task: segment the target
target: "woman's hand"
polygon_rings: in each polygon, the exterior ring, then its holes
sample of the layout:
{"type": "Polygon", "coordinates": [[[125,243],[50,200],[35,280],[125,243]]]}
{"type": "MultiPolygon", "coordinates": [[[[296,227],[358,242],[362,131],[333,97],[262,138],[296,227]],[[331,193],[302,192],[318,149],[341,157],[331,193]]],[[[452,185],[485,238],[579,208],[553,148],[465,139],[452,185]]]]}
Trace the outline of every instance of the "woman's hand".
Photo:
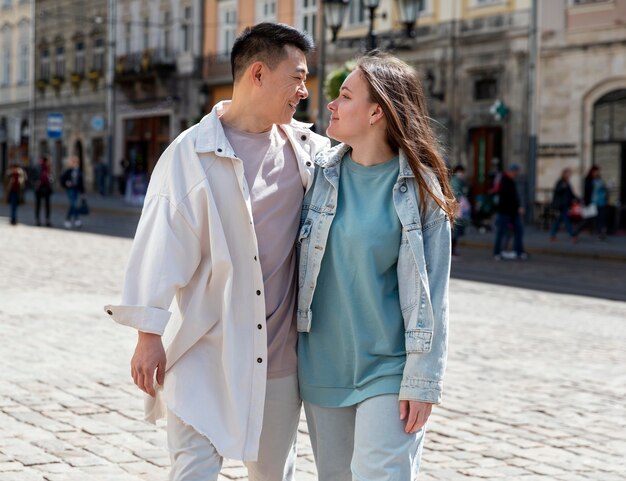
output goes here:
{"type": "Polygon", "coordinates": [[[405,431],[407,433],[415,433],[423,427],[427,421],[432,411],[432,403],[409,400],[400,400],[400,420],[406,420],[405,431]]]}

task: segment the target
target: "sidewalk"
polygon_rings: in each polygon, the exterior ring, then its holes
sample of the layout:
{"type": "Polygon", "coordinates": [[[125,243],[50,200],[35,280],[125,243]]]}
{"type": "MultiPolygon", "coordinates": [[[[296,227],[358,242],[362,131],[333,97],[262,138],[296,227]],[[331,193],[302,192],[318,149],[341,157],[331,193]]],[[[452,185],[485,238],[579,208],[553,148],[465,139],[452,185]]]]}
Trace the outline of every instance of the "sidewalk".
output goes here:
{"type": "MultiPolygon", "coordinates": [[[[600,241],[596,236],[585,232],[580,235],[577,244],[572,243],[565,232],[560,232],[555,242],[550,241],[548,232],[529,225],[525,226],[524,239],[525,250],[531,255],[536,254],[544,254],[616,261],[626,263],[626,235],[622,234],[610,236],[604,241],[600,241]]],[[[118,194],[104,197],[94,193],[86,194],[87,201],[93,214],[106,213],[118,215],[122,214],[139,217],[141,210],[141,206],[131,205],[125,202],[124,198],[118,194]]],[[[488,232],[481,233],[475,227],[467,228],[465,235],[459,242],[460,247],[468,247],[492,250],[493,246],[494,232],[488,232]]],[[[68,201],[65,192],[57,190],[51,199],[52,209],[67,209],[68,201]]],[[[26,204],[31,210],[34,204],[34,192],[26,191],[26,204]]]]}
{"type": "MultiPolygon", "coordinates": [[[[579,257],[617,261],[626,263],[626,234],[607,236],[605,241],[600,241],[597,236],[586,232],[581,233],[577,243],[573,244],[565,232],[559,232],[556,242],[550,241],[549,232],[527,224],[524,228],[524,248],[530,255],[537,254],[545,254],[572,257],[579,257]]],[[[482,233],[473,227],[466,230],[465,236],[460,239],[459,245],[468,247],[486,249],[493,249],[495,232],[486,232],[482,233]]]]}

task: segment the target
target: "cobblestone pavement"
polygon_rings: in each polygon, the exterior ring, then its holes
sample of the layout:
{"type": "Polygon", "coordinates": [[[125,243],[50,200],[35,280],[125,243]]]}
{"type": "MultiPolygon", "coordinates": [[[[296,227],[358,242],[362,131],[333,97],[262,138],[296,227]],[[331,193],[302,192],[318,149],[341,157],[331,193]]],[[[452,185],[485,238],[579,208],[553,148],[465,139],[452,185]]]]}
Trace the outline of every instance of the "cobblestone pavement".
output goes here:
{"type": "MultiPolygon", "coordinates": [[[[421,481],[486,479],[494,480],[617,481],[626,478],[626,303],[520,289],[454,279],[451,285],[451,322],[450,355],[443,405],[433,410],[423,458],[421,481]]],[[[112,323],[102,312],[102,304],[118,301],[124,265],[130,244],[128,239],[20,225],[12,228],[3,217],[0,224],[0,435],[0,481],[159,481],[167,479],[168,460],[163,427],[154,427],[141,421],[142,400],[130,377],[128,365],[134,343],[132,330],[112,323]]],[[[313,481],[316,477],[305,422],[301,422],[297,481],[313,481]]],[[[246,479],[245,471],[239,463],[227,462],[221,480],[246,479]]]]}

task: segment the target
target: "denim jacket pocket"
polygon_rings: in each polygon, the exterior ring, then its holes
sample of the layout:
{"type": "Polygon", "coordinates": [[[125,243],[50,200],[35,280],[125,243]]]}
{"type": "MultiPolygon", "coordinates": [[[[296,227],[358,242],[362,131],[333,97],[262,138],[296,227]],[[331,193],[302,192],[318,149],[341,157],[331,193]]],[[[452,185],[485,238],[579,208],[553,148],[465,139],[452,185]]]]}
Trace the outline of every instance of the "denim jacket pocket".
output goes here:
{"type": "Polygon", "coordinates": [[[298,281],[298,286],[302,287],[305,280],[308,261],[309,254],[308,249],[310,242],[310,238],[312,227],[312,219],[307,219],[302,226],[298,235],[297,248],[299,258],[298,281]]]}
{"type": "Polygon", "coordinates": [[[410,329],[406,331],[405,338],[405,346],[407,354],[416,353],[429,352],[431,349],[431,343],[433,334],[432,330],[422,329],[410,329]]]}

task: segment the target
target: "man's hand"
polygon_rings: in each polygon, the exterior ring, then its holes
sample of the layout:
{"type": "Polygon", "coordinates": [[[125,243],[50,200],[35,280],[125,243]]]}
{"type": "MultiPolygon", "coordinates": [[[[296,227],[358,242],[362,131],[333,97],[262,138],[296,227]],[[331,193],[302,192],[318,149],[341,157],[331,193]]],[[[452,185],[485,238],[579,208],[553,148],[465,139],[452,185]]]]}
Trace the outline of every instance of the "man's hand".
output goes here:
{"type": "Polygon", "coordinates": [[[131,374],[136,385],[143,391],[155,398],[154,381],[154,373],[156,369],[156,379],[158,384],[162,385],[164,381],[166,358],[165,352],[160,335],[143,332],[139,331],[137,345],[131,363],[131,374]]]}
{"type": "Polygon", "coordinates": [[[405,433],[415,433],[423,427],[427,421],[431,413],[432,407],[431,403],[409,400],[400,400],[400,420],[406,420],[405,433]]]}

